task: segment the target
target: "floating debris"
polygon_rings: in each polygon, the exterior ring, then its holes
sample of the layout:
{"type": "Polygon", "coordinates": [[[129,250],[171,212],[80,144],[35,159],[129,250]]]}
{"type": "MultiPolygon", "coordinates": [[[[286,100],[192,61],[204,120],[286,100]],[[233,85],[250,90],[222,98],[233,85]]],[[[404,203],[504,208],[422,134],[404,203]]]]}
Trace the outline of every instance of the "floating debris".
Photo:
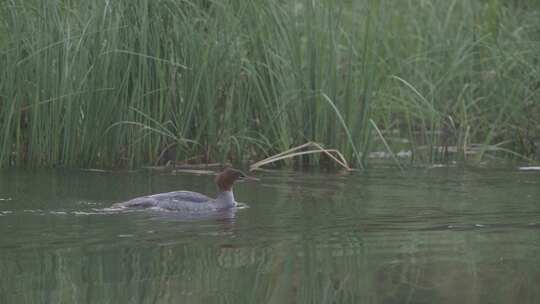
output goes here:
{"type": "Polygon", "coordinates": [[[87,206],[85,205],[94,206],[99,205],[99,203],[98,202],[90,201],[76,201],[75,204],[79,205],[83,205],[87,206]]]}
{"type": "Polygon", "coordinates": [[[153,171],[167,171],[172,170],[172,167],[170,166],[144,166],[143,169],[145,169],[153,171]]]}
{"type": "Polygon", "coordinates": [[[447,168],[451,166],[452,165],[444,164],[434,164],[428,167],[429,169],[440,168],[447,168]]]}
{"type": "Polygon", "coordinates": [[[77,216],[82,216],[95,215],[99,215],[104,213],[98,212],[90,212],[78,211],[74,211],[69,213],[77,216]]]}
{"type": "Polygon", "coordinates": [[[41,213],[44,211],[40,209],[24,209],[23,212],[28,213],[41,213]]]}
{"type": "Polygon", "coordinates": [[[231,165],[228,163],[219,163],[197,164],[186,164],[168,163],[167,165],[161,166],[146,166],[142,168],[153,171],[169,171],[173,173],[183,173],[203,175],[215,175],[217,172],[207,169],[223,168],[231,165]]]}
{"type": "Polygon", "coordinates": [[[524,171],[540,171],[540,166],[526,166],[522,167],[519,167],[519,170],[524,171]]]}
{"type": "Polygon", "coordinates": [[[214,171],[206,170],[202,170],[184,169],[178,169],[171,171],[174,173],[183,173],[201,175],[214,175],[217,173],[214,171]]]}
{"type": "MultiPolygon", "coordinates": [[[[372,151],[374,152],[369,152],[368,157],[368,158],[375,159],[388,159],[393,157],[393,154],[389,152],[383,151],[372,151]]],[[[399,158],[408,158],[412,157],[412,151],[408,150],[400,150],[399,152],[395,153],[395,156],[399,158]]]]}
{"type": "Polygon", "coordinates": [[[65,215],[68,213],[64,211],[51,211],[48,213],[55,215],[65,215]]]}
{"type": "Polygon", "coordinates": [[[81,171],[93,172],[100,173],[109,173],[113,171],[108,170],[99,169],[91,168],[87,168],[85,169],[81,169],[81,171]]]}
{"type": "Polygon", "coordinates": [[[0,198],[0,201],[10,201],[13,199],[11,198],[0,198]]]}
{"type": "Polygon", "coordinates": [[[195,169],[214,168],[219,168],[232,165],[229,163],[218,163],[198,164],[178,164],[178,163],[174,165],[175,169],[195,169]]]}

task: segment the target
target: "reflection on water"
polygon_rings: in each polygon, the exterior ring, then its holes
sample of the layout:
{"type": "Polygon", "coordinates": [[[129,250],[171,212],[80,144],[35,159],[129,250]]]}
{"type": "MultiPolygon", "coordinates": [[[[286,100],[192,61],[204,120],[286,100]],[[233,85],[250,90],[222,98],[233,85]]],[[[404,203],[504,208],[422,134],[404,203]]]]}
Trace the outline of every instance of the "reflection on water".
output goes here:
{"type": "Polygon", "coordinates": [[[108,209],[113,203],[144,194],[185,189],[211,194],[215,189],[209,176],[126,174],[50,171],[37,172],[9,171],[0,173],[0,303],[530,303],[539,303],[540,294],[540,173],[514,170],[434,168],[427,170],[411,170],[403,175],[389,168],[354,174],[279,172],[261,173],[262,181],[255,184],[243,184],[236,187],[236,197],[249,208],[199,217],[160,212],[122,211],[108,209]]]}

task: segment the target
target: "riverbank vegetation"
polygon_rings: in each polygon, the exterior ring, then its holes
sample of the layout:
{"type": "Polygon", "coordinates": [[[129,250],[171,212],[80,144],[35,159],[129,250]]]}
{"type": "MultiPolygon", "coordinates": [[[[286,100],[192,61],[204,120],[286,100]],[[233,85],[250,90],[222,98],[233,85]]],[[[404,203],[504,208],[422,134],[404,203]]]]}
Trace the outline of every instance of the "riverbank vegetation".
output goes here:
{"type": "MultiPolygon", "coordinates": [[[[111,167],[135,167],[174,160],[200,163],[233,161],[252,162],[309,142],[321,143],[325,148],[338,150],[355,167],[365,166],[378,152],[402,163],[431,163],[449,160],[477,161],[495,156],[532,160],[540,154],[540,8],[536,1],[460,0],[438,1],[396,1],[390,0],[336,1],[134,0],[113,1],[9,0],[0,5],[0,165],[111,167]]],[[[309,166],[330,163],[324,154],[308,154],[301,161],[309,166]]]]}

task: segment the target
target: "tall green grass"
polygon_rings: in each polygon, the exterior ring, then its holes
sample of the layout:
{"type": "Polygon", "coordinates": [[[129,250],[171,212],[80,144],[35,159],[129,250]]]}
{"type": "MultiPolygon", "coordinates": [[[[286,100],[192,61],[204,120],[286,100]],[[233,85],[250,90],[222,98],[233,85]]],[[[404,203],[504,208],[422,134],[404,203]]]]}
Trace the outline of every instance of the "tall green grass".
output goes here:
{"type": "MultiPolygon", "coordinates": [[[[369,152],[386,150],[386,143],[394,150],[412,150],[414,161],[435,162],[445,158],[440,146],[457,146],[459,158],[466,158],[470,143],[482,144],[476,159],[484,158],[488,146],[529,157],[535,153],[535,142],[540,136],[540,7],[533,1],[516,2],[451,0],[447,1],[325,1],[141,0],[119,1],[8,0],[0,5],[0,165],[134,167],[170,158],[203,162],[256,160],[312,140],[339,150],[356,166],[368,163],[369,152]]],[[[316,155],[303,159],[309,165],[323,164],[326,160],[316,155]]]]}

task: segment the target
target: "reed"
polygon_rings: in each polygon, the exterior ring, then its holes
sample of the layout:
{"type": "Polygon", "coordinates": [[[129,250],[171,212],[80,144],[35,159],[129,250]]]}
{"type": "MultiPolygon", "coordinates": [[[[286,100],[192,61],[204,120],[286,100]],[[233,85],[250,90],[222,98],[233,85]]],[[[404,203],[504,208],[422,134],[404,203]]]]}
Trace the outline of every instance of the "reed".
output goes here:
{"type": "MultiPolygon", "coordinates": [[[[479,160],[493,155],[488,147],[496,145],[502,155],[532,157],[535,153],[535,142],[540,136],[540,68],[540,7],[533,1],[506,3],[499,1],[400,1],[380,0],[358,1],[245,1],[223,0],[153,1],[149,0],[115,1],[9,0],[0,5],[0,165],[111,167],[136,167],[168,160],[192,160],[196,162],[256,161],[310,141],[322,143],[326,149],[337,149],[353,166],[360,167],[368,163],[370,151],[413,150],[413,161],[433,163],[449,158],[443,147],[457,147],[457,159],[470,160],[470,143],[484,146],[472,159],[479,160]]],[[[321,154],[303,155],[301,161],[286,160],[287,164],[317,165],[330,162],[321,154]]]]}

